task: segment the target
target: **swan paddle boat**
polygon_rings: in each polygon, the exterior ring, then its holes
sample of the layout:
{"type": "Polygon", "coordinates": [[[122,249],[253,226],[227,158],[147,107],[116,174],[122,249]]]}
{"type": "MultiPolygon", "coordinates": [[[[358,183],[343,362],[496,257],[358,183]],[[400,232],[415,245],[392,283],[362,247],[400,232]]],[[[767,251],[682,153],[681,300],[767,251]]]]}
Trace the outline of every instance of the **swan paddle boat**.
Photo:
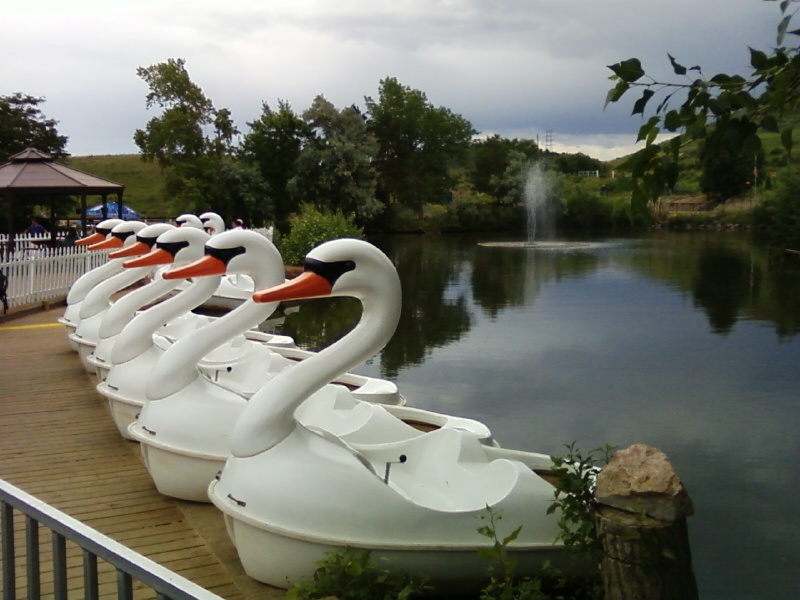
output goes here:
{"type": "Polygon", "coordinates": [[[177,217],[175,221],[177,227],[190,227],[200,229],[204,229],[204,225],[200,218],[193,214],[189,213],[185,213],[177,217]]]}
{"type": "MultiPolygon", "coordinates": [[[[136,420],[128,429],[130,437],[140,442],[145,463],[158,490],[167,495],[194,501],[208,501],[207,486],[229,457],[229,432],[245,408],[247,399],[274,377],[314,358],[314,353],[304,352],[299,363],[289,360],[298,349],[248,347],[239,371],[220,370],[212,375],[196,366],[199,360],[225,340],[273,311],[278,303],[268,303],[266,309],[251,299],[218,321],[173,344],[158,361],[147,384],[147,398],[136,420]]],[[[342,369],[331,381],[364,381],[353,390],[343,384],[323,386],[304,409],[302,419],[343,436],[366,439],[378,432],[383,436],[405,437],[417,434],[419,430],[391,413],[395,410],[429,428],[444,425],[473,430],[490,442],[491,434],[483,424],[402,406],[404,400],[392,382],[354,375],[342,369]]],[[[224,270],[250,273],[258,286],[265,279],[264,266],[273,263],[283,269],[282,260],[270,242],[260,234],[244,230],[233,230],[213,237],[206,245],[206,256],[197,262],[165,273],[164,278],[218,276],[224,270]]]]}
{"type": "MultiPolygon", "coordinates": [[[[91,374],[95,374],[95,368],[88,360],[99,338],[98,331],[99,326],[105,313],[113,303],[111,297],[115,294],[150,275],[152,269],[141,269],[136,271],[122,271],[100,282],[88,292],[79,309],[79,317],[76,329],[69,337],[70,341],[77,345],[80,359],[86,371],[91,374]]],[[[113,227],[110,237],[89,247],[94,250],[115,249],[132,246],[136,243],[136,233],[146,227],[145,223],[138,221],[125,221],[113,227]]]]}
{"type": "MultiPolygon", "coordinates": [[[[235,308],[250,299],[256,288],[252,277],[246,274],[238,273],[227,273],[223,275],[218,291],[203,305],[208,308],[219,310],[229,310],[235,308]]],[[[226,231],[225,220],[216,212],[205,212],[199,216],[205,230],[213,237],[226,231]]]]}
{"type": "Polygon", "coordinates": [[[558,514],[547,514],[555,489],[536,471],[553,469],[547,455],[498,448],[484,444],[470,431],[446,427],[400,439],[390,433],[382,442],[375,431],[367,440],[350,440],[299,420],[302,405],[342,371],[352,368],[382,349],[395,330],[400,296],[393,264],[382,252],[364,241],[345,239],[324,243],[307,254],[304,273],[288,283],[254,294],[256,303],[331,296],[356,296],[363,304],[362,319],[350,333],[315,356],[276,375],[250,399],[230,434],[231,456],[208,490],[211,501],[223,512],[228,532],[248,576],[282,589],[311,578],[325,552],[349,548],[369,550],[382,567],[428,578],[434,584],[475,591],[487,580],[486,563],[476,552],[488,543],[477,531],[488,508],[504,517],[497,533],[501,539],[520,526],[519,535],[507,546],[508,556],[517,561],[517,575],[538,574],[547,560],[559,565],[563,547],[556,543],[558,514]]]}
{"type": "MultiPolygon", "coordinates": [[[[154,271],[150,282],[124,295],[108,308],[103,317],[98,329],[98,339],[92,352],[86,359],[92,365],[99,381],[103,381],[111,364],[111,353],[117,337],[122,330],[142,308],[161,299],[175,288],[174,283],[164,281],[159,272],[154,271]]],[[[109,253],[109,259],[128,259],[151,252],[159,236],[167,231],[175,229],[173,225],[165,223],[158,223],[146,227],[137,233],[135,244],[109,253]]]]}
{"type": "MultiPolygon", "coordinates": [[[[58,321],[65,326],[68,339],[78,326],[80,305],[88,293],[92,289],[99,283],[111,276],[122,271],[122,260],[110,260],[81,275],[71,286],[66,299],[67,306],[63,315],[58,321]]],[[[108,219],[99,223],[92,234],[76,241],[75,245],[88,247],[106,239],[111,234],[112,228],[124,221],[120,219],[108,219]]],[[[69,339],[70,346],[74,351],[78,351],[78,344],[69,339]]]]}

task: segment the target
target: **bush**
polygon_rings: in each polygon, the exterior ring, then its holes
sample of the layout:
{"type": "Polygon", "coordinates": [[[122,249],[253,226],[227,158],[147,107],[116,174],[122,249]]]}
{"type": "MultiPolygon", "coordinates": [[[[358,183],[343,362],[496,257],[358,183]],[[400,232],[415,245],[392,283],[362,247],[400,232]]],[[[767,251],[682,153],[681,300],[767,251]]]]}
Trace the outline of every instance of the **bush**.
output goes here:
{"type": "Polygon", "coordinates": [[[326,241],[339,238],[364,238],[363,230],[354,224],[353,219],[345,216],[340,212],[321,211],[312,205],[305,204],[301,208],[300,214],[290,217],[290,232],[284,236],[279,236],[276,240],[276,245],[281,253],[285,263],[292,265],[302,264],[305,256],[310,250],[326,241]]]}
{"type": "Polygon", "coordinates": [[[348,547],[339,552],[333,551],[327,552],[324,559],[317,562],[318,568],[315,572],[312,580],[297,584],[288,590],[287,597],[293,600],[311,600],[335,597],[339,600],[404,600],[420,596],[426,589],[425,583],[416,581],[408,575],[390,573],[371,560],[369,550],[359,551],[348,547]]]}
{"type": "Polygon", "coordinates": [[[758,225],[764,226],[768,229],[771,243],[776,246],[781,248],[800,249],[800,174],[792,172],[787,172],[777,189],[772,190],[754,212],[754,219],[758,225]]]}

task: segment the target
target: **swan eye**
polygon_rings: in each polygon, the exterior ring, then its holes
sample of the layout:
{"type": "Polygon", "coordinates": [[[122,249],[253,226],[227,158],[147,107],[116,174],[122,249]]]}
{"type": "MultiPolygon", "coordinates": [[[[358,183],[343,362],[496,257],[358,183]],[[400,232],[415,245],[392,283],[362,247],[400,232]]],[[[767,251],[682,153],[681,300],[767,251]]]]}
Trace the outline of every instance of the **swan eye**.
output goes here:
{"type": "Polygon", "coordinates": [[[128,231],[126,232],[120,232],[112,233],[113,236],[119,239],[124,241],[125,240],[129,237],[135,233],[132,231],[128,231]]]}
{"type": "Polygon", "coordinates": [[[350,260],[329,262],[325,262],[311,258],[305,258],[304,271],[311,272],[324,278],[332,285],[337,281],[340,276],[347,272],[355,269],[356,265],[354,261],[350,260]]]}
{"type": "Polygon", "coordinates": [[[161,242],[157,243],[157,248],[161,249],[169,253],[174,257],[180,250],[189,246],[189,241],[181,241],[179,242],[161,242]]]}
{"type": "Polygon", "coordinates": [[[226,265],[234,258],[237,256],[245,253],[246,249],[242,246],[231,248],[217,248],[209,246],[205,246],[205,255],[216,258],[221,261],[226,265]]]}

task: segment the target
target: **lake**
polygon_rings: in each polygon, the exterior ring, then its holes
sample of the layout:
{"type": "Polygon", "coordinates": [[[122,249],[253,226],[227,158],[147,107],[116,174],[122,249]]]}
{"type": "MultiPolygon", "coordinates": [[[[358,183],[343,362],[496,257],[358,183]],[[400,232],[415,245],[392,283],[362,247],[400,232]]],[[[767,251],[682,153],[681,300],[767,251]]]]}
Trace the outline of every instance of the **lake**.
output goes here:
{"type": "MultiPolygon", "coordinates": [[[[498,241],[498,236],[394,236],[371,239],[395,262],[403,285],[403,314],[396,334],[382,353],[356,372],[394,379],[411,405],[485,421],[503,446],[562,455],[573,440],[582,452],[607,444],[623,448],[640,441],[666,452],[693,499],[696,514],[688,520],[695,573],[703,600],[796,599],[800,593],[800,513],[797,478],[800,469],[800,273],[777,270],[768,264],[766,248],[743,233],[657,232],[641,237],[602,239],[575,249],[544,250],[481,246],[478,242],[498,241]]],[[[357,321],[361,306],[353,299],[310,300],[281,327],[302,345],[321,348],[345,333],[357,321]]]]}

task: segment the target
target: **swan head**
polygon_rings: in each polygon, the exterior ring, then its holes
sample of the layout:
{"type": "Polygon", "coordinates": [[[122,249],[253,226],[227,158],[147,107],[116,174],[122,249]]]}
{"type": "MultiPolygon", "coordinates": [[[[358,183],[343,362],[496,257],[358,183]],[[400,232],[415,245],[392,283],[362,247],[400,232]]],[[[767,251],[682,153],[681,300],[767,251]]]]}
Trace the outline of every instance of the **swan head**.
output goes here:
{"type": "Polygon", "coordinates": [[[95,244],[105,240],[115,226],[124,222],[122,219],[115,218],[113,219],[107,219],[96,225],[94,233],[75,241],[75,245],[82,246],[95,244]]]}
{"type": "Polygon", "coordinates": [[[124,221],[113,227],[106,239],[89,247],[89,250],[93,250],[116,249],[129,246],[135,243],[136,239],[136,234],[147,225],[140,221],[124,221]]]}
{"type": "Polygon", "coordinates": [[[155,244],[158,237],[165,232],[175,228],[173,225],[165,223],[156,223],[142,228],[136,235],[136,242],[119,250],[114,251],[109,254],[109,258],[126,258],[146,254],[150,252],[155,244]]]}
{"type": "Polygon", "coordinates": [[[199,216],[205,230],[212,236],[222,233],[226,230],[225,222],[220,215],[214,212],[205,212],[199,216]]]}
{"type": "Polygon", "coordinates": [[[345,296],[358,298],[365,305],[375,298],[380,297],[383,304],[396,303],[398,318],[401,298],[399,278],[396,269],[390,259],[374,245],[362,240],[345,238],[326,242],[309,252],[304,260],[304,273],[282,285],[266,290],[256,292],[253,297],[255,302],[267,302],[326,297],[345,296]]]}
{"type": "Polygon", "coordinates": [[[275,246],[264,236],[256,232],[247,230],[231,230],[212,236],[206,244],[203,258],[179,269],[174,269],[164,274],[165,279],[174,279],[213,275],[238,274],[254,275],[265,271],[265,267],[279,274],[281,282],[283,278],[283,262],[275,246]]]}
{"type": "Polygon", "coordinates": [[[204,254],[204,245],[211,237],[201,229],[190,227],[170,228],[159,236],[149,254],[124,262],[122,267],[133,268],[149,266],[167,265],[175,263],[185,264],[202,258],[204,254]]]}
{"type": "Polygon", "coordinates": [[[177,217],[175,222],[177,227],[183,227],[192,228],[203,229],[203,224],[199,217],[193,214],[187,213],[181,215],[177,217]]]}

